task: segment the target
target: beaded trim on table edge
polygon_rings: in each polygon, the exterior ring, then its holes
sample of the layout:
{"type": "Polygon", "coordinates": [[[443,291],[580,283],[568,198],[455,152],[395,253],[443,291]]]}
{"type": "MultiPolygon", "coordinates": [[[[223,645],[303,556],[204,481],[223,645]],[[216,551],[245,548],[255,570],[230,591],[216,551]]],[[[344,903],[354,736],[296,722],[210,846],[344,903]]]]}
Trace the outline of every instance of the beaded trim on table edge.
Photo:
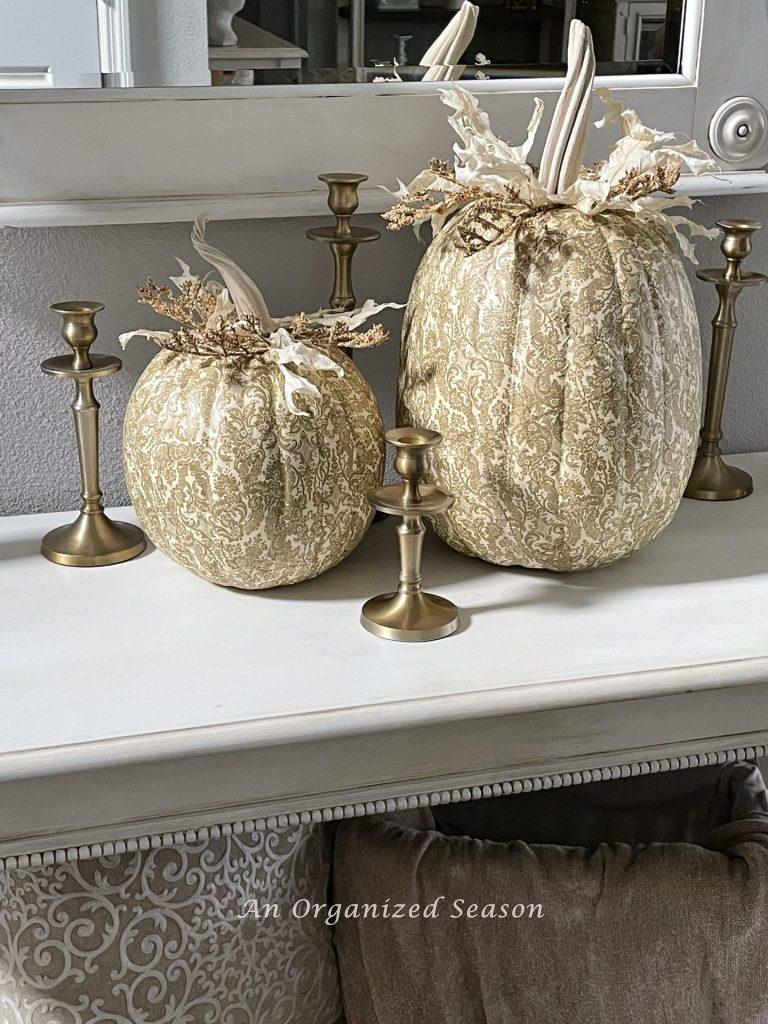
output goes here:
{"type": "Polygon", "coordinates": [[[363,802],[335,805],[310,811],[294,812],[178,831],[148,834],[133,839],[109,841],[0,858],[0,871],[44,866],[170,846],[277,828],[318,823],[399,811],[585,784],[691,768],[710,766],[768,757],[768,745],[756,745],[700,754],[629,762],[607,767],[568,772],[532,776],[512,781],[457,788],[363,802]]]}

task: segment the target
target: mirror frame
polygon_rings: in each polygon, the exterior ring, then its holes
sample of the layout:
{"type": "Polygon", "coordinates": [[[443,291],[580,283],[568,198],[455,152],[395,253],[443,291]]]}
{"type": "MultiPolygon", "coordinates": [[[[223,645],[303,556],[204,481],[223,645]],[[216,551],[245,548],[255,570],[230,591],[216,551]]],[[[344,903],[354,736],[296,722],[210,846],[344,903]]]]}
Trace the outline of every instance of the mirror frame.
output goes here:
{"type": "MultiPolygon", "coordinates": [[[[370,176],[361,193],[361,212],[382,212],[390,198],[378,186],[408,180],[434,156],[448,156],[454,140],[438,95],[445,83],[380,83],[360,85],[28,90],[0,90],[0,223],[16,226],[39,226],[187,221],[203,210],[218,219],[327,215],[325,187],[315,177],[327,170],[355,170],[370,176]]],[[[648,124],[685,133],[706,147],[711,120],[723,102],[735,96],[751,96],[768,108],[768,76],[762,74],[768,43],[768,0],[686,0],[680,74],[601,77],[595,84],[609,87],[648,124]]],[[[498,133],[510,139],[523,138],[535,95],[544,99],[546,126],[564,80],[542,78],[462,83],[480,95],[498,133]]],[[[743,164],[723,164],[724,174],[683,182],[688,194],[768,192],[768,144],[743,164]]],[[[606,152],[607,133],[593,132],[588,159],[606,152]]]]}

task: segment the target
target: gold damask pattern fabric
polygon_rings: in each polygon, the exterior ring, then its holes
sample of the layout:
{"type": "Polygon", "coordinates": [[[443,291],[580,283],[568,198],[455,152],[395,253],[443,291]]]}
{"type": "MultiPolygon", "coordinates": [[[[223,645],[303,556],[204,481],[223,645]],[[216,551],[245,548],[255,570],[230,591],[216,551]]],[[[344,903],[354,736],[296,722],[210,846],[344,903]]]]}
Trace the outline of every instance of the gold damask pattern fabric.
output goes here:
{"type": "Polygon", "coordinates": [[[380,483],[383,470],[383,426],[373,393],[350,359],[338,350],[332,354],[345,376],[306,372],[321,393],[317,398],[297,397],[297,403],[311,415],[296,415],[287,408],[284,379],[278,367],[257,357],[216,358],[163,351],[153,359],[137,383],[127,408],[124,436],[125,466],[129,494],[148,536],[158,548],[188,569],[215,583],[251,590],[292,583],[318,575],[344,559],[362,539],[372,516],[366,493],[380,483]]]}
{"type": "Polygon", "coordinates": [[[429,478],[457,496],[454,508],[434,521],[437,531],[454,548],[494,563],[569,571],[607,564],[646,545],[667,525],[679,505],[696,451],[700,411],[701,365],[698,324],[690,287],[679,257],[663,228],[626,213],[587,216],[568,208],[551,209],[523,220],[512,238],[466,257],[452,244],[464,217],[472,217],[471,207],[456,217],[432,243],[416,275],[406,314],[399,394],[399,421],[439,430],[446,440],[431,455],[429,478]]]}
{"type": "Polygon", "coordinates": [[[304,901],[326,903],[330,861],[329,838],[322,826],[278,829],[48,867],[0,872],[0,1023],[7,1024],[302,1024],[335,1024],[342,1014],[332,934],[322,919],[306,913],[304,901]],[[267,903],[278,908],[265,913],[267,903]]]}

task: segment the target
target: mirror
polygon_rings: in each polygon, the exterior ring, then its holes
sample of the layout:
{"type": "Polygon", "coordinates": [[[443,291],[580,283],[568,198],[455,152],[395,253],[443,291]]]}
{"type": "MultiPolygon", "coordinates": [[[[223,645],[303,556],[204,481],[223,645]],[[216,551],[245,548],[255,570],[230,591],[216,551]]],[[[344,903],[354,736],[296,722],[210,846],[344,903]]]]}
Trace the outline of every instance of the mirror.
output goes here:
{"type": "Polygon", "coordinates": [[[360,210],[381,213],[390,199],[377,185],[411,178],[433,157],[450,152],[452,137],[439,96],[445,80],[459,78],[476,93],[504,139],[523,140],[536,96],[542,99],[548,119],[558,99],[565,69],[561,44],[574,15],[588,23],[595,39],[601,79],[645,122],[698,139],[700,144],[739,136],[727,158],[714,149],[724,172],[685,184],[695,194],[768,192],[765,53],[768,49],[768,22],[764,0],[497,0],[476,0],[477,23],[460,51],[461,39],[442,41],[443,62],[419,63],[459,12],[460,0],[209,0],[212,16],[229,22],[230,39],[209,47],[208,4],[199,0],[0,0],[0,129],[14,143],[4,151],[0,222],[13,225],[109,224],[186,221],[204,209],[219,219],[327,215],[327,191],[317,175],[333,169],[369,175],[360,192],[360,210]]]}
{"type": "Polygon", "coordinates": [[[598,75],[637,75],[679,72],[683,0],[476,0],[474,5],[458,0],[207,0],[150,0],[28,0],[0,0],[0,88],[31,88],[216,85],[221,86],[397,82],[558,77],[563,75],[569,22],[577,16],[592,29],[598,61],[598,75]]]}

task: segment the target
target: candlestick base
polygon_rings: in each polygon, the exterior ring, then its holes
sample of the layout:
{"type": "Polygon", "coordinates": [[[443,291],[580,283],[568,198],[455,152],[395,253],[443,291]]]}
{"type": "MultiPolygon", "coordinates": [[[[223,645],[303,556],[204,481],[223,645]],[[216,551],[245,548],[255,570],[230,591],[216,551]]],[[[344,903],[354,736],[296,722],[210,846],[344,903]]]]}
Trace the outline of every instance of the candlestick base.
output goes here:
{"type": "Polygon", "coordinates": [[[751,494],[753,490],[753,482],[751,476],[743,470],[725,463],[720,454],[702,453],[697,455],[689,481],[684,493],[685,497],[699,500],[722,501],[741,499],[751,494]]]}
{"type": "Polygon", "coordinates": [[[445,637],[455,632],[459,624],[458,610],[452,602],[439,596],[426,592],[410,593],[395,593],[376,596],[366,602],[361,612],[361,624],[370,632],[382,638],[405,642],[425,642],[445,637]]]}
{"type": "Polygon", "coordinates": [[[42,540],[41,553],[51,561],[62,565],[82,567],[101,566],[115,564],[132,559],[142,553],[146,546],[146,539],[142,531],[134,525],[109,519],[103,511],[89,513],[82,512],[74,522],[52,530],[42,540]]]}

